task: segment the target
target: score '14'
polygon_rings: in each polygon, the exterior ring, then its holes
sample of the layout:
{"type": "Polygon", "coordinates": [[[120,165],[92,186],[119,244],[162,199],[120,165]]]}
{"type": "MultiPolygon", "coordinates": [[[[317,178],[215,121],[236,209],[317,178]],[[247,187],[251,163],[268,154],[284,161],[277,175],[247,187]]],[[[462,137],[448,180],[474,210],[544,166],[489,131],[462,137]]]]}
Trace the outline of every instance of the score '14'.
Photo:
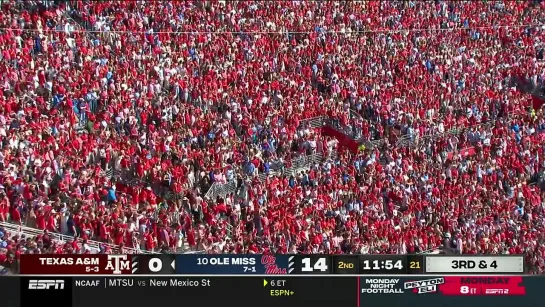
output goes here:
{"type": "Polygon", "coordinates": [[[318,271],[323,272],[327,272],[329,269],[326,258],[317,258],[314,263],[311,262],[313,262],[311,258],[304,258],[300,261],[302,262],[302,266],[301,271],[304,272],[313,272],[318,271]]]}

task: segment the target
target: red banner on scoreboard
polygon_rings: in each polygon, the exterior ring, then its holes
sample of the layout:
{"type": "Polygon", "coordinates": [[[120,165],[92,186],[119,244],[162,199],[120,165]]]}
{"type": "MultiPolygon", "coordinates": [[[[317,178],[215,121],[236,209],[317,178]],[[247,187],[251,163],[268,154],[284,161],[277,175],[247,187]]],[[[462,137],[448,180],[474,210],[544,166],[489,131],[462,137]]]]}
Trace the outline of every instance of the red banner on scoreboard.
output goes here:
{"type": "Polygon", "coordinates": [[[26,254],[21,255],[20,266],[20,274],[49,274],[54,275],[81,274],[132,274],[134,266],[137,264],[132,261],[131,255],[108,255],[104,254],[94,255],[55,255],[33,254],[26,254]]]}
{"type": "Polygon", "coordinates": [[[521,285],[523,281],[522,276],[472,276],[456,277],[444,277],[445,283],[439,286],[439,290],[443,295],[454,296],[490,295],[494,296],[501,295],[525,295],[526,291],[525,287],[521,285]]]}

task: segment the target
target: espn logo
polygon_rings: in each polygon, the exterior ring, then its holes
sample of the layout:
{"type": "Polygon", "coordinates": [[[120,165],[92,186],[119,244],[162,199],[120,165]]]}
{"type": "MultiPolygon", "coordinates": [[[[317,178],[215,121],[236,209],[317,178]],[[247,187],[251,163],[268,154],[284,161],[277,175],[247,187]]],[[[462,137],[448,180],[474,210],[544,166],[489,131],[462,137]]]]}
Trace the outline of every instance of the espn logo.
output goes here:
{"type": "Polygon", "coordinates": [[[64,280],[29,280],[29,284],[28,289],[41,290],[46,289],[53,289],[60,290],[64,289],[65,284],[64,280]]]}

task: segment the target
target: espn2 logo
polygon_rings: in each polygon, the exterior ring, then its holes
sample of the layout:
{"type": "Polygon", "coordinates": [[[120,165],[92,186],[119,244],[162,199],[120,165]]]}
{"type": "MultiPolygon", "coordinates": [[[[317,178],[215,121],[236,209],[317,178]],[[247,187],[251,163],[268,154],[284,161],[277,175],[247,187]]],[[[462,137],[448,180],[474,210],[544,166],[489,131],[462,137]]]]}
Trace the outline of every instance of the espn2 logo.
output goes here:
{"type": "Polygon", "coordinates": [[[65,284],[64,280],[29,280],[29,284],[28,289],[41,290],[46,289],[53,289],[60,290],[64,289],[65,284]]]}
{"type": "Polygon", "coordinates": [[[509,289],[486,289],[485,292],[485,294],[509,294],[509,289]]]}
{"type": "Polygon", "coordinates": [[[419,294],[429,293],[433,293],[437,292],[437,285],[443,284],[445,283],[444,278],[436,278],[432,279],[415,281],[404,282],[404,289],[406,290],[413,289],[413,291],[419,294]]]}

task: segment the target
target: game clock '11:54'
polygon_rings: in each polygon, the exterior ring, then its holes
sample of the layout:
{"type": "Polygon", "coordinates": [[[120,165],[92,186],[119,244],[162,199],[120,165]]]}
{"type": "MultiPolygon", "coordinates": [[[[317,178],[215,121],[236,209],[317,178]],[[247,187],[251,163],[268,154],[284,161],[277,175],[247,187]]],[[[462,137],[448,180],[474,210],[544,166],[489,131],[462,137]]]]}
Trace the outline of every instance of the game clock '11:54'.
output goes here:
{"type": "Polygon", "coordinates": [[[380,260],[376,259],[374,260],[366,259],[362,261],[362,265],[361,269],[364,270],[373,270],[377,271],[382,270],[403,270],[404,266],[403,265],[403,261],[401,260],[396,260],[388,259],[380,260]]]}
{"type": "Polygon", "coordinates": [[[368,255],[360,257],[359,268],[360,274],[407,274],[408,270],[408,263],[410,263],[410,270],[419,270],[420,266],[420,260],[412,259],[416,257],[408,257],[411,258],[409,261],[407,256],[401,256],[393,255],[383,256],[368,255]]]}

